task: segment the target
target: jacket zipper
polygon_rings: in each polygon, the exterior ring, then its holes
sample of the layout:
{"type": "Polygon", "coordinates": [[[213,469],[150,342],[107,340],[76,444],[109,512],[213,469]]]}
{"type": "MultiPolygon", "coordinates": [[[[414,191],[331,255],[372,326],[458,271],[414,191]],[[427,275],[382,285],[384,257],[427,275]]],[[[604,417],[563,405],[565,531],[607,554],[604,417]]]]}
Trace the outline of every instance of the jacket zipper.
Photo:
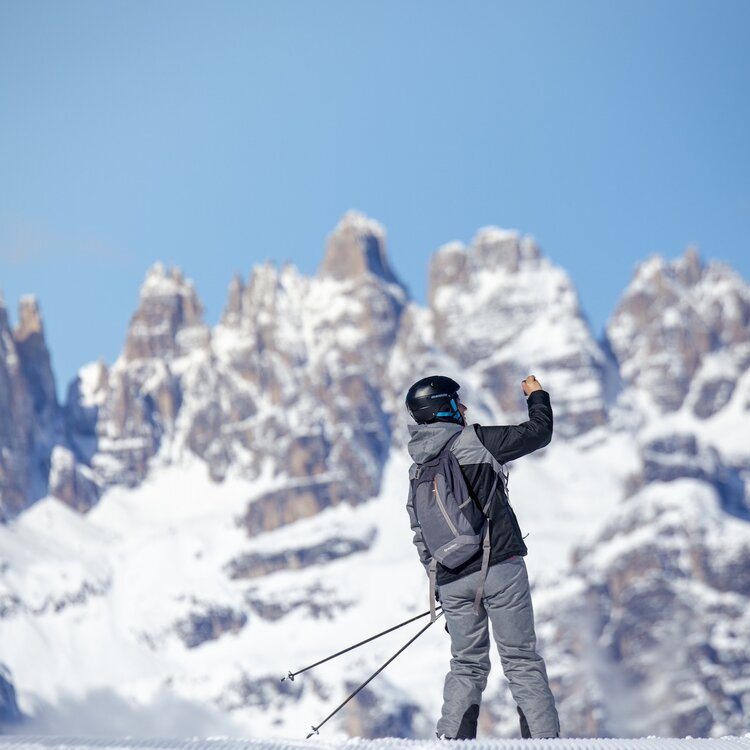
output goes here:
{"type": "Polygon", "coordinates": [[[438,491],[437,484],[437,478],[433,478],[434,491],[437,502],[442,514],[448,525],[455,537],[459,537],[459,533],[455,526],[448,515],[438,491]]]}

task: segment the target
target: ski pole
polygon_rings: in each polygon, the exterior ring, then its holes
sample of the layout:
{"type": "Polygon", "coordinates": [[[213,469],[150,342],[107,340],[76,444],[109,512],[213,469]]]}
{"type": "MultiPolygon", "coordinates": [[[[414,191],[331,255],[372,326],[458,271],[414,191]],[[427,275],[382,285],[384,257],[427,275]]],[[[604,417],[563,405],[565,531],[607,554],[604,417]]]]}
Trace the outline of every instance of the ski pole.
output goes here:
{"type": "Polygon", "coordinates": [[[287,676],[281,678],[280,682],[288,679],[293,682],[295,677],[315,667],[339,656],[380,637],[396,630],[429,614],[431,611],[426,611],[386,630],[338,652],[304,668],[295,672],[288,671],[287,676]]]}
{"type": "MultiPolygon", "coordinates": [[[[351,694],[332,712],[317,726],[312,726],[312,732],[307,735],[306,740],[315,734],[319,734],[319,729],[340,710],[393,661],[398,656],[421,635],[443,614],[442,609],[437,615],[436,620],[431,620],[415,635],[391,657],[374,673],[351,694]]],[[[430,613],[428,611],[425,615],[430,613]]]]}

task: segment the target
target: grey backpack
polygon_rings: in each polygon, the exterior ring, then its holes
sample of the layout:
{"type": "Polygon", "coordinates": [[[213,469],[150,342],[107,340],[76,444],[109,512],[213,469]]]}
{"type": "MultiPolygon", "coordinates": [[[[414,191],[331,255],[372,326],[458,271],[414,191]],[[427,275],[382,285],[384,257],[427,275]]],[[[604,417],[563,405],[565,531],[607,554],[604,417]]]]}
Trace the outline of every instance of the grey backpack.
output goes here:
{"type": "MultiPolygon", "coordinates": [[[[487,507],[481,509],[471,496],[457,459],[450,449],[459,436],[460,432],[449,440],[437,456],[417,466],[412,487],[414,512],[422,534],[422,539],[432,559],[429,569],[430,583],[430,608],[434,619],[437,563],[451,569],[459,567],[483,550],[480,585],[475,602],[475,611],[478,613],[489,563],[491,547],[490,540],[490,522],[486,512],[487,507]]],[[[497,476],[487,500],[487,505],[494,496],[498,480],[497,476]]]]}

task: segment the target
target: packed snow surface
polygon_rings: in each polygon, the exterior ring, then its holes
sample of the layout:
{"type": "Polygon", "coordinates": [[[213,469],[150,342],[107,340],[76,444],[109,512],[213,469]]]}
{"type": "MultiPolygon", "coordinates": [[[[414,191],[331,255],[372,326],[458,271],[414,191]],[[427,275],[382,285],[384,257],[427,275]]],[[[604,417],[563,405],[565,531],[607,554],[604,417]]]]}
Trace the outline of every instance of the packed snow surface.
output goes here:
{"type": "MultiPolygon", "coordinates": [[[[49,736],[0,736],[0,750],[40,750],[51,748],[58,750],[118,749],[126,748],[170,750],[291,750],[314,747],[330,750],[393,750],[400,748],[415,750],[431,750],[445,747],[445,743],[438,740],[414,740],[395,738],[368,740],[357,739],[328,741],[318,738],[310,740],[258,739],[234,739],[222,738],[173,740],[157,739],[81,738],[49,736]]],[[[650,737],[638,739],[549,739],[529,740],[489,739],[453,741],[461,746],[477,750],[607,750],[748,750],[750,746],[750,733],[742,737],[726,737],[718,739],[683,739],[650,737]]]]}

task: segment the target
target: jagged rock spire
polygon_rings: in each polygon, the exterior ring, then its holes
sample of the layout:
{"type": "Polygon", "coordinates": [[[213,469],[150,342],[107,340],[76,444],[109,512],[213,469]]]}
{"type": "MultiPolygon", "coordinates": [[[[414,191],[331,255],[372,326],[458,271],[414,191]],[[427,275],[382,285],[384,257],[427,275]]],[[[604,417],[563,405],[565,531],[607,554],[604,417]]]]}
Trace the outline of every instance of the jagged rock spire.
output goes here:
{"type": "Polygon", "coordinates": [[[223,322],[228,325],[235,325],[241,319],[243,306],[243,296],[245,288],[241,278],[237,273],[230,283],[228,293],[228,298],[222,318],[223,322]]]}
{"type": "Polygon", "coordinates": [[[440,345],[465,370],[469,370],[493,394],[507,419],[523,419],[525,406],[519,399],[518,382],[531,371],[556,395],[556,429],[567,435],[580,434],[605,422],[604,375],[606,357],[596,344],[581,309],[575,287],[565,271],[544,258],[534,240],[514,230],[486,227],[478,231],[468,248],[458,241],[445,245],[436,252],[430,264],[428,298],[435,332],[439,331],[440,345]],[[569,389],[569,382],[578,382],[578,389],[569,389]]]}
{"type": "Polygon", "coordinates": [[[184,329],[193,328],[203,329],[208,335],[202,320],[203,308],[191,281],[185,279],[180,268],[166,269],[162,263],[156,263],[148,272],[140,292],[140,305],[131,320],[125,343],[125,360],[130,361],[155,357],[171,357],[181,353],[177,335],[184,329]]]}
{"type": "Polygon", "coordinates": [[[5,306],[0,305],[0,479],[0,519],[11,517],[47,492],[46,468],[53,445],[64,440],[62,417],[57,400],[56,386],[49,352],[44,336],[44,327],[38,303],[32,295],[20,299],[18,325],[11,331],[5,306]]]}
{"type": "Polygon", "coordinates": [[[607,325],[607,338],[616,357],[624,383],[648,393],[661,411],[679,410],[692,388],[691,406],[699,416],[707,416],[722,407],[731,396],[734,380],[732,371],[735,366],[740,370],[746,365],[744,352],[750,342],[750,288],[733,269],[715,262],[704,265],[695,247],[689,247],[681,257],[671,262],[657,255],[638,265],[632,279],[607,325]],[[724,351],[728,356],[721,367],[712,367],[710,358],[724,351]]]}
{"type": "Polygon", "coordinates": [[[320,275],[342,280],[347,279],[358,279],[370,273],[390,283],[399,283],[389,264],[386,252],[386,237],[384,228],[377,222],[356,211],[349,211],[342,218],[328,239],[325,256],[320,268],[320,275]]]}
{"type": "Polygon", "coordinates": [[[19,305],[19,319],[13,335],[21,362],[23,372],[32,396],[35,413],[46,420],[55,418],[58,408],[55,379],[52,368],[50,354],[45,339],[43,321],[37,300],[34,296],[28,295],[21,298],[19,305]]]}
{"type": "Polygon", "coordinates": [[[14,333],[14,337],[19,341],[26,340],[30,335],[39,334],[43,335],[43,324],[38,302],[35,296],[31,295],[27,295],[22,297],[19,303],[19,322],[14,333]]]}

